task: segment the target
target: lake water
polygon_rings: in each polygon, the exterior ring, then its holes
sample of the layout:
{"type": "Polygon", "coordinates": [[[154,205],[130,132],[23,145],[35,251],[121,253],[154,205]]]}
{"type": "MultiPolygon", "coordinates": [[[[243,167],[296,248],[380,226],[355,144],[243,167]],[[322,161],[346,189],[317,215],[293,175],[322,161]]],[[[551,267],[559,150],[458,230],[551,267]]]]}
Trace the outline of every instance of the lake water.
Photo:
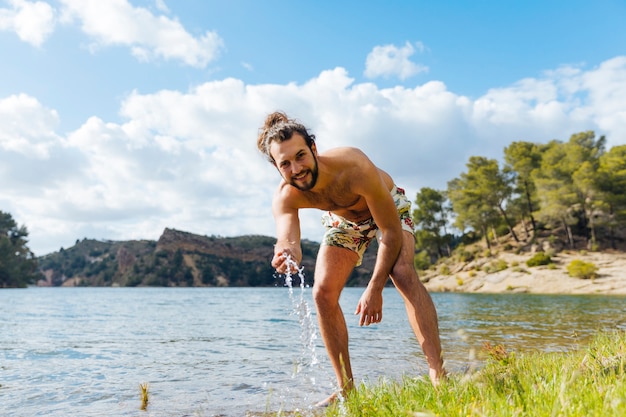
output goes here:
{"type": "MultiPolygon", "coordinates": [[[[0,291],[0,416],[229,416],[259,415],[266,411],[305,409],[334,391],[334,377],[316,329],[315,313],[307,315],[307,308],[313,309],[310,289],[295,288],[291,294],[287,288],[35,288],[0,291]],[[140,410],[140,384],[148,382],[150,399],[147,411],[140,410]]],[[[625,298],[602,296],[499,295],[435,293],[433,298],[438,309],[442,342],[448,370],[456,373],[480,364],[482,343],[503,344],[508,351],[564,351],[585,345],[598,330],[619,328],[626,329],[625,298]]],[[[393,288],[384,289],[384,321],[378,325],[360,328],[357,317],[352,314],[363,289],[347,287],[341,299],[349,326],[353,367],[357,381],[376,382],[381,378],[398,379],[403,375],[426,376],[427,368],[420,348],[410,330],[401,298],[393,288]]]]}

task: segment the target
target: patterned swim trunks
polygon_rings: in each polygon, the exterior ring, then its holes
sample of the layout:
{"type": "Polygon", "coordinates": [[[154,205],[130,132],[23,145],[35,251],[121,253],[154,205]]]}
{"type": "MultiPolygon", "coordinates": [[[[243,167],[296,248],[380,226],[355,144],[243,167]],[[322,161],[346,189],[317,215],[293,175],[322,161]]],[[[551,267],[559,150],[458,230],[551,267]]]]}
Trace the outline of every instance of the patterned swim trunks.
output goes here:
{"type": "MultiPolygon", "coordinates": [[[[363,256],[367,248],[379,231],[377,226],[372,218],[358,223],[353,222],[330,212],[327,212],[322,215],[322,223],[327,229],[322,241],[322,245],[332,246],[346,248],[356,252],[359,256],[356,266],[361,265],[363,256]]],[[[394,187],[391,191],[398,212],[400,221],[403,230],[414,233],[414,227],[410,212],[411,204],[402,188],[394,187]]]]}

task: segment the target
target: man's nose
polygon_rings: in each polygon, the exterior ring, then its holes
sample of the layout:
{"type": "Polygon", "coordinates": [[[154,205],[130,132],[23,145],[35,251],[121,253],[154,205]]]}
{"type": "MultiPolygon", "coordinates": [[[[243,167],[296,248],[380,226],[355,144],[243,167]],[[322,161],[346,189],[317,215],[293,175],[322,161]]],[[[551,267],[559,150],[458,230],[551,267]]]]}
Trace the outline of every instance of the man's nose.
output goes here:
{"type": "Polygon", "coordinates": [[[292,172],[295,174],[299,173],[302,169],[302,164],[295,162],[293,162],[291,168],[292,168],[292,172]]]}

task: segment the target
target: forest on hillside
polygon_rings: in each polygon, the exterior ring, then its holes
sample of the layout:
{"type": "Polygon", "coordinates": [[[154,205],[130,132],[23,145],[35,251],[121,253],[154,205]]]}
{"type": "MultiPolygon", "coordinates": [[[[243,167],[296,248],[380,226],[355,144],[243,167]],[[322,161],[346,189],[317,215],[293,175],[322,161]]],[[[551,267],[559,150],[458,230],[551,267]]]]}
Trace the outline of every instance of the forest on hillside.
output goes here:
{"type": "Polygon", "coordinates": [[[448,182],[446,191],[424,187],[417,193],[413,215],[415,223],[418,254],[416,262],[424,264],[451,254],[452,249],[461,244],[482,239],[488,249],[504,235],[517,244],[532,238],[540,231],[547,232],[551,239],[563,241],[564,248],[579,249],[581,245],[588,250],[623,249],[626,229],[626,145],[615,146],[606,151],[606,137],[596,138],[595,132],[587,131],[572,135],[568,141],[553,140],[545,144],[522,141],[513,142],[505,148],[502,167],[498,160],[473,155],[466,164],[467,170],[448,182]],[[461,232],[455,234],[452,229],[461,232]]]}

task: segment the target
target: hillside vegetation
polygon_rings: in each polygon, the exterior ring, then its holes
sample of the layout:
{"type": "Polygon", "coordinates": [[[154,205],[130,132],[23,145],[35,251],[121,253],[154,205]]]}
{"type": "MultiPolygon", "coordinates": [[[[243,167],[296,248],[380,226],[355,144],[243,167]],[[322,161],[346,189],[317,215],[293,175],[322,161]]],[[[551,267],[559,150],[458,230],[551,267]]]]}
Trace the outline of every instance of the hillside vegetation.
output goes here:
{"type": "MultiPolygon", "coordinates": [[[[276,238],[263,236],[217,237],[203,236],[166,228],[158,241],[147,240],[129,241],[102,241],[87,239],[78,242],[73,246],[37,259],[43,276],[38,285],[57,286],[167,286],[171,287],[260,286],[284,285],[284,277],[277,275],[270,264],[276,238]]],[[[318,248],[318,243],[304,240],[302,244],[304,258],[302,263],[307,284],[313,284],[314,263],[318,248]]],[[[368,268],[357,270],[351,279],[351,285],[359,285],[366,277],[368,268]]]]}
{"type": "Polygon", "coordinates": [[[567,142],[553,140],[546,144],[520,141],[512,143],[504,149],[504,164],[502,168],[497,160],[473,155],[466,164],[467,170],[449,182],[446,191],[424,187],[418,193],[413,218],[417,227],[416,235],[419,249],[415,267],[426,269],[433,263],[452,256],[454,252],[462,257],[476,256],[476,251],[467,248],[481,239],[486,251],[498,250],[525,252],[544,249],[546,242],[555,253],[565,248],[569,250],[623,250],[625,245],[626,215],[626,145],[616,146],[606,151],[606,137],[596,138],[593,131],[573,134],[567,142]],[[461,234],[450,233],[451,226],[461,234]]]}

